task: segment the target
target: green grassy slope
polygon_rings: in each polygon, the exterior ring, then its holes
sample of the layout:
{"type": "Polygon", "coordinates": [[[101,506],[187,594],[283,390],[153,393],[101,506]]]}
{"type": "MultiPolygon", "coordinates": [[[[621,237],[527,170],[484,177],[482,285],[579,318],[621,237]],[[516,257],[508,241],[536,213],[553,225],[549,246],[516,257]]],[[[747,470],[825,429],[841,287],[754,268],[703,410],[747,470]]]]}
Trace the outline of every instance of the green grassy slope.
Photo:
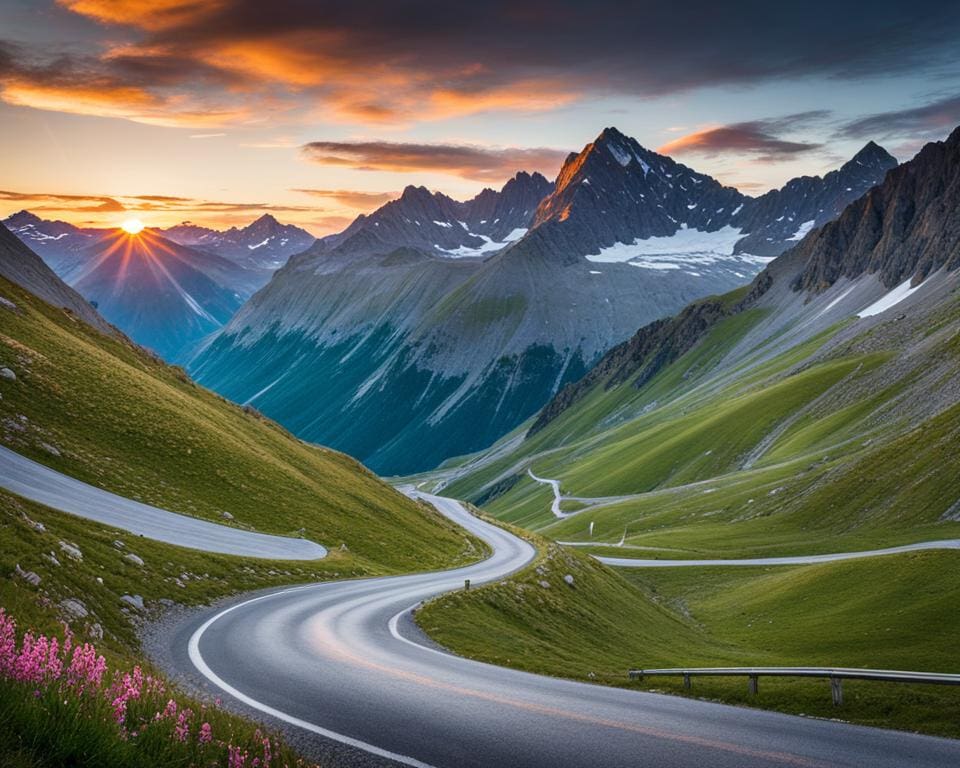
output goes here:
{"type": "Polygon", "coordinates": [[[191,383],[181,371],[157,361],[125,341],[104,336],[27,294],[11,283],[1,281],[0,294],[17,306],[16,311],[0,306],[0,364],[15,371],[16,381],[0,380],[0,437],[5,445],[65,473],[126,496],[184,513],[271,533],[302,534],[335,550],[343,544],[359,564],[382,570],[437,568],[455,561],[473,546],[459,531],[392,489],[347,456],[299,441],[273,423],[237,407],[191,383]]]}
{"type": "MultiPolygon", "coordinates": [[[[627,681],[626,670],[638,667],[788,665],[841,665],[959,672],[954,639],[960,627],[960,614],[953,609],[953,598],[960,586],[960,554],[924,553],[804,567],[753,569],[665,569],[613,572],[582,554],[552,545],[531,567],[506,582],[448,595],[427,604],[417,614],[417,622],[441,644],[470,657],[534,672],[616,685],[684,694],[679,680],[652,677],[640,682],[627,681]],[[575,577],[572,588],[562,580],[567,573],[575,577]]],[[[690,694],[728,702],[960,737],[960,692],[950,688],[853,682],[845,683],[845,705],[834,709],[826,681],[763,679],[759,697],[749,697],[743,679],[697,678],[690,694]]]]}

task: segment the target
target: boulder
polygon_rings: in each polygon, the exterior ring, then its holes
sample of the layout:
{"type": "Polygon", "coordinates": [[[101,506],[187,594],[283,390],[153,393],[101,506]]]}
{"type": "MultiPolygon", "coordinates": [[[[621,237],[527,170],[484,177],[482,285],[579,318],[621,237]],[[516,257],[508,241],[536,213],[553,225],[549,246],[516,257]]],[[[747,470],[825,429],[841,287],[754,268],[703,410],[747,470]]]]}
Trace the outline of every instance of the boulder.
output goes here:
{"type": "Polygon", "coordinates": [[[127,554],[123,557],[126,561],[137,566],[142,567],[144,566],[144,560],[132,552],[127,554]]]}
{"type": "Polygon", "coordinates": [[[82,560],[83,556],[81,550],[74,545],[64,541],[60,541],[59,544],[61,550],[70,557],[76,560],[82,560]]]}
{"type": "Polygon", "coordinates": [[[17,377],[13,370],[7,367],[0,367],[0,378],[2,378],[11,381],[16,381],[17,377]]]}
{"type": "Polygon", "coordinates": [[[19,564],[16,564],[15,571],[16,576],[22,580],[34,586],[40,586],[41,578],[38,574],[32,571],[26,571],[21,568],[19,564]]]}
{"type": "Polygon", "coordinates": [[[142,596],[138,595],[123,594],[120,599],[123,602],[141,612],[144,608],[144,602],[142,596]]]}
{"type": "Polygon", "coordinates": [[[85,618],[89,615],[89,611],[83,602],[74,598],[69,598],[60,602],[60,608],[68,620],[73,620],[85,618]]]}

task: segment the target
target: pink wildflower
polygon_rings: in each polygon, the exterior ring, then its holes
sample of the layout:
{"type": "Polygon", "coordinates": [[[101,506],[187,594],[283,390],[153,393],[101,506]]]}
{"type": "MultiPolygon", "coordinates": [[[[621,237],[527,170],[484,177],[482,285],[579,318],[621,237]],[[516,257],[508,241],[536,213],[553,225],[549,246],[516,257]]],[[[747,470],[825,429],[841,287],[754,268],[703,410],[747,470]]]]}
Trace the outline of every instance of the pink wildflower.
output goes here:
{"type": "Polygon", "coordinates": [[[241,747],[228,746],[228,768],[244,768],[248,755],[247,751],[241,751],[241,747]]]}
{"type": "Polygon", "coordinates": [[[198,740],[200,744],[209,744],[212,740],[212,729],[209,723],[204,722],[199,729],[198,740]]]}
{"type": "Polygon", "coordinates": [[[184,709],[179,714],[174,731],[174,738],[182,743],[187,741],[189,733],[189,720],[192,715],[191,709],[184,709]]]}
{"type": "Polygon", "coordinates": [[[16,623],[14,619],[6,613],[4,609],[0,607],[0,675],[7,676],[11,675],[16,657],[17,653],[16,648],[16,623]]]}

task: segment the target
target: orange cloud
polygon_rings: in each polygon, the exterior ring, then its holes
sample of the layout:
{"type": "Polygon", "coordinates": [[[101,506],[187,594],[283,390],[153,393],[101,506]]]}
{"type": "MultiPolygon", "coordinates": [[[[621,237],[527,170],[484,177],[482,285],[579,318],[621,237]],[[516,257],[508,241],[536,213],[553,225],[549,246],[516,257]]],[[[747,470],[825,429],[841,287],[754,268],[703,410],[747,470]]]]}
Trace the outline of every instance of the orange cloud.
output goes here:
{"type": "Polygon", "coordinates": [[[57,0],[58,4],[73,12],[105,23],[127,25],[150,31],[169,29],[188,23],[196,23],[220,10],[226,4],[221,0],[57,0]]]}
{"type": "Polygon", "coordinates": [[[348,208],[359,211],[370,211],[398,197],[400,193],[381,192],[368,192],[352,190],[305,189],[300,188],[292,191],[301,193],[324,199],[331,200],[348,208]]]}
{"type": "Polygon", "coordinates": [[[322,165],[342,166],[356,169],[399,172],[437,172],[474,180],[499,182],[511,177],[519,170],[540,171],[552,177],[568,153],[564,151],[547,148],[508,148],[450,144],[425,144],[377,141],[335,142],[318,141],[304,145],[302,151],[307,159],[322,165]]]}

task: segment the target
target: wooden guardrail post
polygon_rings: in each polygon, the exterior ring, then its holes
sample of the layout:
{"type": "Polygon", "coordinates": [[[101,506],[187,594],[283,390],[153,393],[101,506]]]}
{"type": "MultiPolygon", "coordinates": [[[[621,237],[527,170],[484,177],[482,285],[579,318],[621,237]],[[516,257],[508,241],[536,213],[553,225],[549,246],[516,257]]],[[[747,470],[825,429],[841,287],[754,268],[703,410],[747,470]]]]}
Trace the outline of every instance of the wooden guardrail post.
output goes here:
{"type": "Polygon", "coordinates": [[[465,579],[464,584],[464,590],[467,591],[470,589],[471,583],[470,579],[465,579]]]}
{"type": "Polygon", "coordinates": [[[758,694],[758,675],[754,674],[750,674],[748,681],[748,689],[750,694],[754,696],[758,694]]]}
{"type": "Polygon", "coordinates": [[[842,679],[838,677],[831,677],[830,679],[832,696],[834,706],[841,706],[843,703],[843,696],[842,679]]]}
{"type": "Polygon", "coordinates": [[[683,673],[683,687],[689,690],[691,687],[691,676],[687,673],[683,673]]]}

